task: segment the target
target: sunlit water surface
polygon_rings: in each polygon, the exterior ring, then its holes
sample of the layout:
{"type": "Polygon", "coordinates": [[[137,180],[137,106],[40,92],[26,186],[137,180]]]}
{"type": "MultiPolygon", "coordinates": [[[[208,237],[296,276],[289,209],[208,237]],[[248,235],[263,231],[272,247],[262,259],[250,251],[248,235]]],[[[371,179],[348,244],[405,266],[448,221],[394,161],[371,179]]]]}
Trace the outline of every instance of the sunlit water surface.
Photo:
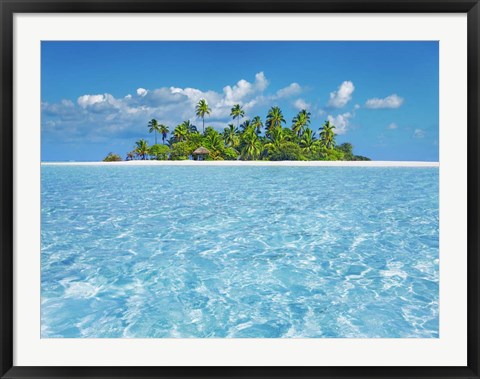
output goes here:
{"type": "Polygon", "coordinates": [[[43,337],[169,338],[174,337],[276,337],[438,337],[439,255],[438,168],[256,167],[178,167],[49,166],[42,166],[41,328],[43,337]]]}

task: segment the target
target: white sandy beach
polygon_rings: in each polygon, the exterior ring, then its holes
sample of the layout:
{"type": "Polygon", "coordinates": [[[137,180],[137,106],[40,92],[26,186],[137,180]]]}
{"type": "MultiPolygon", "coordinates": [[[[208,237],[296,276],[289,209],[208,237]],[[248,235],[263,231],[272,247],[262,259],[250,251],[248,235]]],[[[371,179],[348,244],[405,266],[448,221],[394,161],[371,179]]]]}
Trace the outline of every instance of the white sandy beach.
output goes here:
{"type": "Polygon", "coordinates": [[[196,161],[192,160],[170,161],[142,160],[134,160],[132,161],[108,162],[42,162],[42,165],[82,165],[101,166],[105,165],[110,166],[299,166],[330,167],[439,167],[439,162],[405,161],[196,161]]]}

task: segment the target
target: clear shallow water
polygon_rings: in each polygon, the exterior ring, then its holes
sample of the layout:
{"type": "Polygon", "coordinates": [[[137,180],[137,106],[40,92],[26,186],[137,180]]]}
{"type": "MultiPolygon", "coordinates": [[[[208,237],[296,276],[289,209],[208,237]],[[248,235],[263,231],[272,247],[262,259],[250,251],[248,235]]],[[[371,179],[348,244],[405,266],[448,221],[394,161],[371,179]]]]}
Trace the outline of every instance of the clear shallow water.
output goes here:
{"type": "Polygon", "coordinates": [[[389,337],[438,337],[438,168],[258,167],[180,167],[42,166],[42,337],[120,337],[135,338],[208,337],[389,337]]]}

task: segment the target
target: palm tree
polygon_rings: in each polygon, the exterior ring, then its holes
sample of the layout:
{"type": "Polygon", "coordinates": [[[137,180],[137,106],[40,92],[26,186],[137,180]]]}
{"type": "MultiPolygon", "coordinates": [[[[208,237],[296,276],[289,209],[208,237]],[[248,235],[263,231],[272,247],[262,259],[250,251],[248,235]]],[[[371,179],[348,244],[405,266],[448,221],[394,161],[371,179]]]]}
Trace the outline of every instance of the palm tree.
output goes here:
{"type": "Polygon", "coordinates": [[[298,145],[298,138],[290,128],[284,127],[286,128],[280,128],[282,129],[285,141],[296,142],[298,145]]]}
{"type": "Polygon", "coordinates": [[[270,108],[269,112],[268,112],[266,125],[267,127],[267,134],[269,134],[274,128],[278,128],[282,126],[280,125],[285,122],[281,109],[277,106],[273,106],[275,107],[270,108]]]}
{"type": "Polygon", "coordinates": [[[159,131],[162,135],[162,141],[164,145],[167,136],[169,132],[169,127],[163,124],[160,124],[159,127],[159,131]]]}
{"type": "Polygon", "coordinates": [[[310,119],[311,113],[306,111],[307,110],[303,109],[293,118],[292,123],[292,130],[296,136],[300,136],[306,126],[310,124],[310,119]]]}
{"type": "Polygon", "coordinates": [[[225,128],[223,134],[224,141],[227,146],[231,147],[235,147],[238,145],[239,141],[238,132],[240,131],[232,124],[228,124],[228,127],[225,128]]]}
{"type": "Polygon", "coordinates": [[[253,128],[253,126],[250,120],[248,119],[246,120],[242,123],[240,127],[242,128],[242,133],[245,133],[246,130],[253,128]]]}
{"type": "Polygon", "coordinates": [[[252,119],[251,124],[252,122],[252,126],[254,126],[256,130],[256,133],[259,134],[261,133],[261,130],[263,126],[263,123],[260,117],[261,116],[256,116],[252,119]]]}
{"type": "Polygon", "coordinates": [[[197,127],[190,122],[190,120],[187,120],[182,123],[182,125],[183,125],[187,128],[188,132],[194,134],[194,133],[198,133],[197,127]]]}
{"type": "Polygon", "coordinates": [[[231,108],[231,111],[230,116],[233,116],[234,121],[237,117],[237,127],[239,127],[239,124],[240,118],[244,116],[245,114],[244,110],[242,108],[238,103],[231,108]]]}
{"type": "Polygon", "coordinates": [[[329,122],[331,121],[325,121],[324,125],[319,130],[321,131],[320,136],[321,141],[322,145],[326,147],[328,149],[333,148],[335,145],[335,132],[332,130],[336,127],[329,122]]]}
{"type": "Polygon", "coordinates": [[[157,132],[160,132],[158,121],[156,119],[152,119],[148,124],[149,129],[149,133],[155,132],[155,144],[157,144],[157,132]]]}
{"type": "Polygon", "coordinates": [[[202,132],[204,132],[205,127],[204,126],[204,121],[205,115],[209,115],[211,113],[211,109],[209,108],[207,103],[205,99],[201,99],[196,106],[196,116],[202,118],[203,124],[202,132]]]}
{"type": "Polygon", "coordinates": [[[205,141],[208,146],[213,152],[217,152],[221,151],[224,147],[224,143],[219,133],[210,133],[205,139],[205,141]]]}
{"type": "Polygon", "coordinates": [[[278,149],[282,143],[286,141],[286,136],[285,132],[283,128],[273,128],[269,135],[269,142],[268,142],[263,146],[269,151],[274,151],[278,149]]]}
{"type": "Polygon", "coordinates": [[[244,160],[251,160],[255,159],[260,155],[261,149],[261,144],[258,136],[255,131],[255,129],[250,127],[246,129],[242,136],[242,140],[243,144],[241,150],[241,158],[244,160]]]}
{"type": "Polygon", "coordinates": [[[207,126],[207,127],[204,131],[204,136],[208,136],[212,134],[219,134],[219,132],[218,132],[211,126],[207,126]]]}
{"type": "Polygon", "coordinates": [[[301,137],[300,144],[300,145],[305,153],[312,153],[315,149],[316,146],[318,146],[318,142],[316,139],[315,134],[311,129],[307,127],[301,137]]]}
{"type": "Polygon", "coordinates": [[[187,125],[186,127],[186,122],[183,122],[183,123],[179,125],[175,128],[173,132],[173,136],[176,142],[180,142],[186,140],[189,132],[187,125]]]}
{"type": "Polygon", "coordinates": [[[135,151],[130,151],[132,152],[127,153],[126,160],[129,161],[134,159],[135,157],[135,151]]]}
{"type": "Polygon", "coordinates": [[[142,160],[146,160],[149,150],[148,143],[143,139],[142,139],[138,141],[137,140],[136,145],[135,152],[142,160]]]}

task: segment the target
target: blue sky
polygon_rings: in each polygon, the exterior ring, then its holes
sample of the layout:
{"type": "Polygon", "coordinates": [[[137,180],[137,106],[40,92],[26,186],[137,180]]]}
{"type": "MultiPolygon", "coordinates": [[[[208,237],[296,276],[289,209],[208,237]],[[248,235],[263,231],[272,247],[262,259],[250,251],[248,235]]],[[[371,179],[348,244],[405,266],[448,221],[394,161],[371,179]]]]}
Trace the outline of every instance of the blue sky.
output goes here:
{"type": "Polygon", "coordinates": [[[42,161],[98,161],[111,151],[124,156],[133,149],[135,140],[144,138],[153,144],[154,136],[147,131],[148,120],[155,118],[172,129],[187,118],[200,127],[202,121],[195,118],[194,106],[199,99],[206,98],[213,112],[205,123],[221,131],[231,119],[229,115],[232,104],[240,103],[246,111],[246,119],[259,115],[264,119],[271,106],[280,105],[289,126],[296,113],[304,107],[312,113],[311,128],[316,132],[327,119],[337,127],[337,143],[350,142],[354,147],[354,153],[367,156],[375,160],[407,160],[438,161],[438,42],[119,42],[50,42],[42,42],[42,161]]]}

